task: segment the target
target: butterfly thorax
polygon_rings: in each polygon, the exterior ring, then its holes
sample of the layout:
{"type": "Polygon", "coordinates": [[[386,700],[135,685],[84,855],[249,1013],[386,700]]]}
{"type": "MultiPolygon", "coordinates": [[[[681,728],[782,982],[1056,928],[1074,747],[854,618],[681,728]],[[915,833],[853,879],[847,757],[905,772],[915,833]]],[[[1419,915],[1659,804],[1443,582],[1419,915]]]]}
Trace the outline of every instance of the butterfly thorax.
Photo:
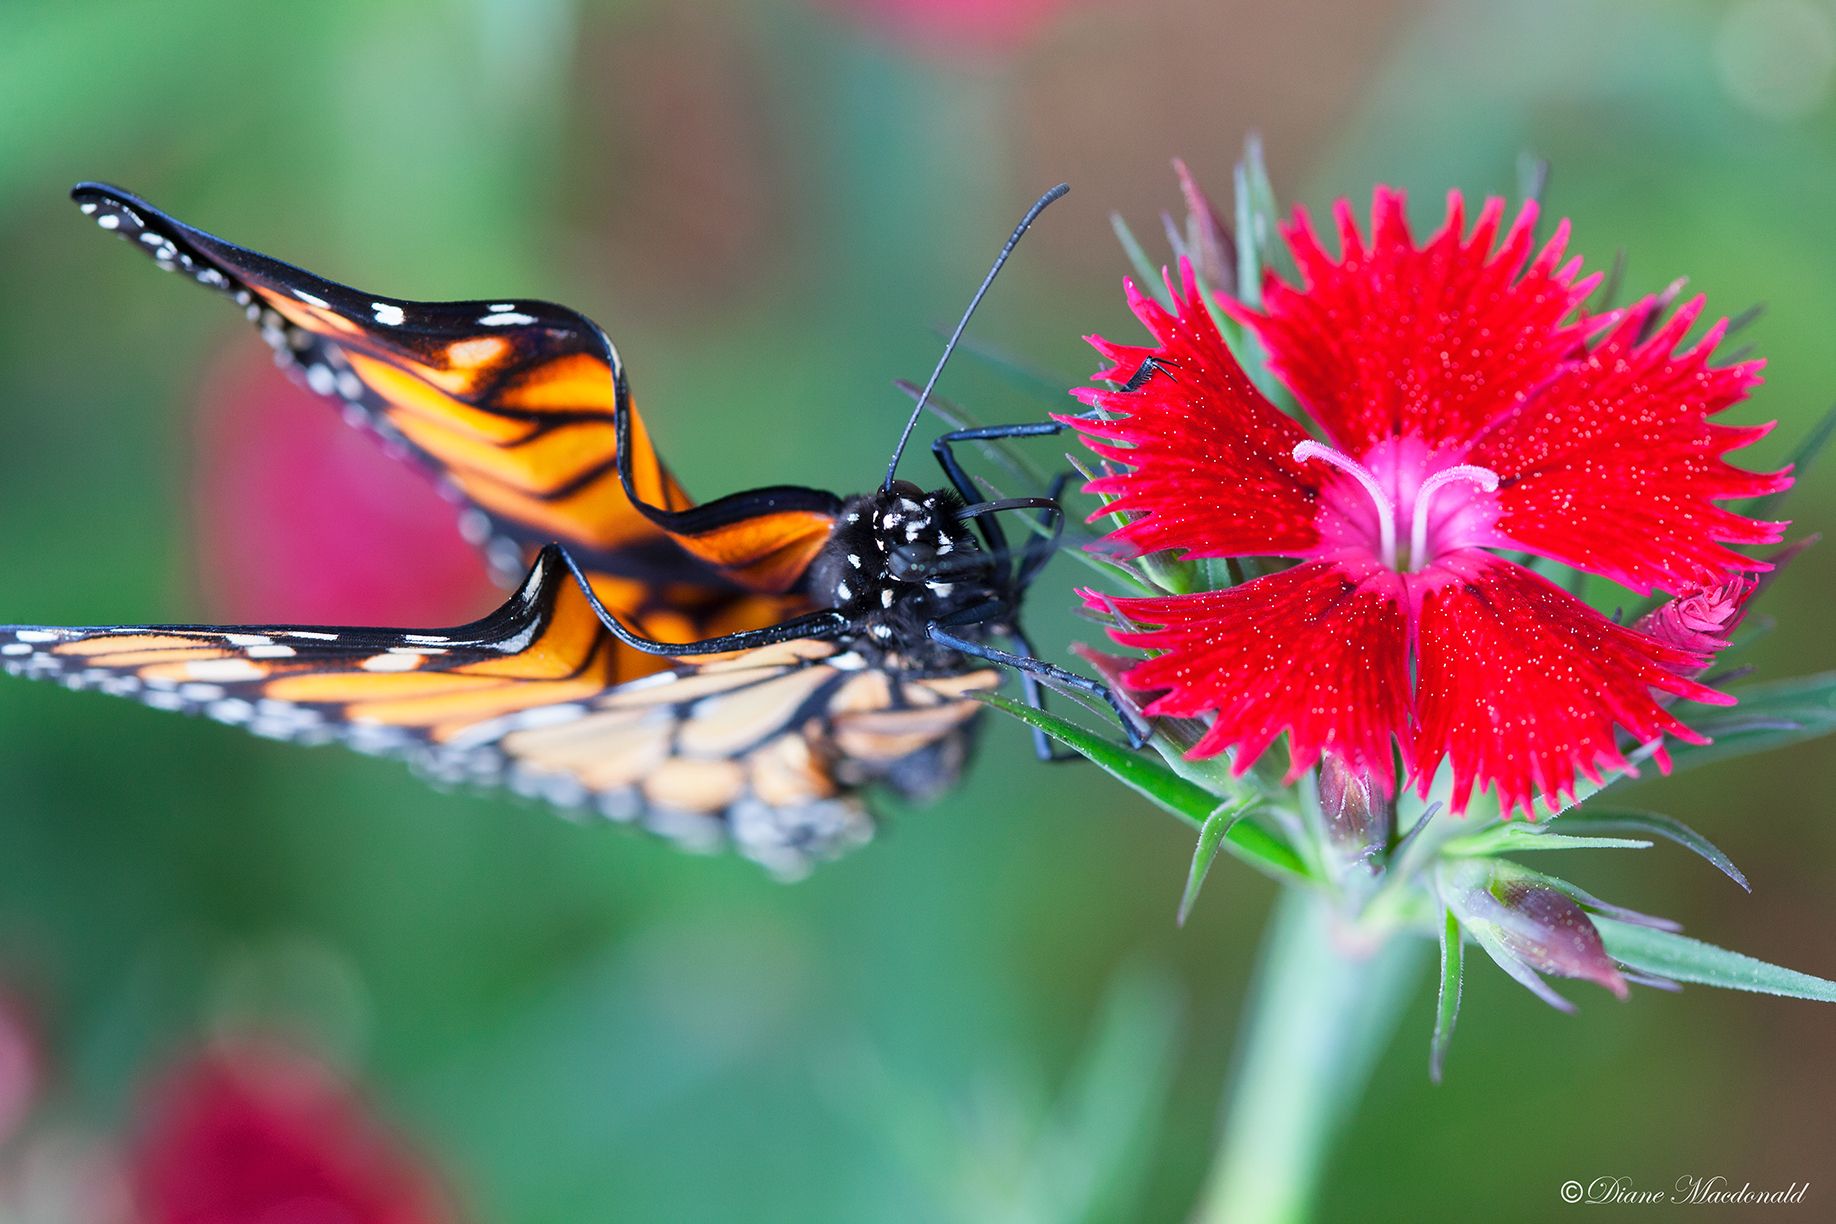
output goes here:
{"type": "Polygon", "coordinates": [[[959,515],[963,501],[949,490],[928,492],[901,480],[887,488],[846,500],[832,535],[809,569],[808,588],[811,600],[834,608],[848,617],[850,643],[871,660],[896,654],[905,670],[944,672],[961,670],[961,656],[931,640],[927,627],[939,622],[959,634],[978,638],[1007,614],[995,562],[959,515]]]}

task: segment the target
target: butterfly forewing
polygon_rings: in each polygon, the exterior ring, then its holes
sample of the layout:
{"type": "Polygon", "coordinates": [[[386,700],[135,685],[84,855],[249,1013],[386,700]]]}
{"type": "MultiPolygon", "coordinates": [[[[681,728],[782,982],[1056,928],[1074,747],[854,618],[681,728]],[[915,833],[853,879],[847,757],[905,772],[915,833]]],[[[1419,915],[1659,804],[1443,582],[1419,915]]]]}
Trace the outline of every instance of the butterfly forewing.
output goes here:
{"type": "Polygon", "coordinates": [[[311,389],[341,402],[348,416],[413,454],[468,511],[461,524],[503,575],[519,573],[534,550],[549,542],[565,543],[588,572],[707,586],[712,592],[781,594],[792,589],[832,526],[837,498],[820,490],[782,487],[695,507],[660,459],[630,396],[619,355],[595,323],[567,307],[528,301],[415,302],[355,290],[195,229],[118,189],[85,183],[72,194],[87,215],[169,267],[231,297],[311,389]],[[618,461],[621,430],[630,453],[624,474],[618,461]]]}

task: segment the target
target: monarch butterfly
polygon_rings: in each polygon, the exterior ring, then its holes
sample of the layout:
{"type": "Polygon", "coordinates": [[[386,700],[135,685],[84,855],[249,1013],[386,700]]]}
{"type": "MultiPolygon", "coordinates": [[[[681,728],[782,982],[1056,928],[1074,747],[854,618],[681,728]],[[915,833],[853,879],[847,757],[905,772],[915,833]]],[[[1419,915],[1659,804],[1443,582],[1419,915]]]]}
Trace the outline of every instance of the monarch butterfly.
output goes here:
{"type": "Polygon", "coordinates": [[[437,779],[489,783],[647,828],[695,849],[728,844],[777,873],[796,874],[869,838],[873,826],[860,794],[871,783],[922,798],[954,784],[973,738],[978,692],[998,684],[997,663],[1015,667],[1035,704],[1041,679],[1116,702],[1104,687],[1035,659],[1017,620],[1022,595],[1048,557],[1062,522],[1056,495],[984,501],[951,450],[955,442],[1055,433],[1055,422],[951,431],[932,444],[951,486],[929,492],[895,477],[900,457],[950,353],[1010,251],[1063,185],[1036,201],[1000,251],[912,410],[881,485],[849,498],[813,488],[775,485],[694,504],[662,463],[633,404],[625,369],[607,336],[582,314],[552,304],[506,300],[424,304],[357,291],[197,230],[113,187],[84,183],[71,194],[90,219],[241,306],[283,362],[314,391],[341,402],[345,416],[424,466],[461,507],[461,528],[500,574],[523,575],[506,603],[478,622],[442,630],[259,626],[0,627],[0,662],[9,671],[210,717],[268,737],[403,757],[437,779]],[[1036,535],[1016,551],[997,520],[1011,511],[1036,516],[1036,535]]]}

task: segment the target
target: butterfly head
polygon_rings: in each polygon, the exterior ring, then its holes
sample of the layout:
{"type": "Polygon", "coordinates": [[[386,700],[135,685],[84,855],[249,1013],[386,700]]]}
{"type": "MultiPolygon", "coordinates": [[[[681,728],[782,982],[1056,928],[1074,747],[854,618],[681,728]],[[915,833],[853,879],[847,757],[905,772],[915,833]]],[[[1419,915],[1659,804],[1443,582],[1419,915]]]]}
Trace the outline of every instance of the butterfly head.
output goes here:
{"type": "Polygon", "coordinates": [[[847,500],[835,531],[810,570],[810,596],[847,615],[860,645],[874,653],[896,653],[921,666],[946,666],[946,660],[926,657],[941,650],[928,638],[927,625],[985,608],[997,616],[1007,606],[1000,569],[959,513],[964,503],[948,489],[928,492],[906,481],[896,481],[886,488],[847,500]]]}

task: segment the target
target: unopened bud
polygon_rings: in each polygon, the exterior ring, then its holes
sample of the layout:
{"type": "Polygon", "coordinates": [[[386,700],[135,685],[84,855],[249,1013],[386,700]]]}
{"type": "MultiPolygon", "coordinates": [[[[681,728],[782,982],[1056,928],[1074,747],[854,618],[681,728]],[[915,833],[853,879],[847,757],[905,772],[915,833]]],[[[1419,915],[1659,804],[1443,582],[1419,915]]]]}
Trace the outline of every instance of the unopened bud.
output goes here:
{"type": "Polygon", "coordinates": [[[1480,858],[1445,862],[1439,872],[1440,892],[1464,929],[1511,975],[1553,1004],[1566,1010],[1571,1006],[1539,981],[1536,973],[1594,982],[1624,999],[1629,991],[1624,977],[1608,953],[1586,909],[1552,879],[1504,860],[1480,858]]]}
{"type": "Polygon", "coordinates": [[[1357,869],[1375,875],[1381,871],[1381,855],[1387,847],[1394,827],[1394,804],[1379,780],[1345,762],[1340,756],[1329,752],[1322,755],[1319,774],[1319,804],[1326,844],[1338,876],[1357,869]]]}
{"type": "Polygon", "coordinates": [[[1182,160],[1174,158],[1173,165],[1178,177],[1187,212],[1185,220],[1185,245],[1195,271],[1208,289],[1214,292],[1234,293],[1236,289],[1236,266],[1234,240],[1213,203],[1199,186],[1182,160]]]}
{"type": "Polygon", "coordinates": [[[1663,604],[1636,622],[1633,628],[1666,644],[1699,653],[1704,656],[1704,669],[1711,658],[1726,647],[1732,634],[1743,619],[1746,603],[1759,585],[1757,578],[1737,574],[1716,585],[1690,589],[1663,604]]]}

